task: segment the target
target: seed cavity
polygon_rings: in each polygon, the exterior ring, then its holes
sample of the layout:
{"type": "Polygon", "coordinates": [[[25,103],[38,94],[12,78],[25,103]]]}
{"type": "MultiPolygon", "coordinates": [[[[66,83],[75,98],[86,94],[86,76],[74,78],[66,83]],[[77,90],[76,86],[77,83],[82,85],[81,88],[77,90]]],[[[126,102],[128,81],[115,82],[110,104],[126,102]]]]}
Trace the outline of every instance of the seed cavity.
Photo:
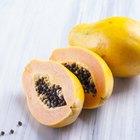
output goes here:
{"type": "Polygon", "coordinates": [[[62,94],[62,87],[59,86],[61,85],[52,84],[52,86],[48,79],[48,77],[41,77],[37,80],[36,80],[35,84],[35,88],[38,95],[38,96],[43,103],[46,104],[48,108],[53,108],[62,106],[66,105],[66,102],[62,94]]]}
{"type": "Polygon", "coordinates": [[[97,91],[94,83],[91,76],[90,72],[85,68],[75,63],[62,63],[62,65],[63,65],[73,73],[78,78],[82,85],[85,93],[90,93],[94,96],[96,96],[97,91]]]}

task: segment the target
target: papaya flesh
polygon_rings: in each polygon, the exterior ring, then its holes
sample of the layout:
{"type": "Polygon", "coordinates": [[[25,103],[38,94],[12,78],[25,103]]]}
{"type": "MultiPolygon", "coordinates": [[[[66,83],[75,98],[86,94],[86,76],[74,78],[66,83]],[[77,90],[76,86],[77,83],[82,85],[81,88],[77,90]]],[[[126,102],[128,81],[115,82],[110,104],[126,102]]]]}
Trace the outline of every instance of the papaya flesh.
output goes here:
{"type": "Polygon", "coordinates": [[[83,108],[91,109],[94,108],[98,107],[103,104],[105,100],[109,98],[112,92],[113,88],[113,77],[111,72],[109,68],[103,59],[99,56],[93,52],[87,49],[72,47],[70,48],[63,48],[55,49],[52,54],[50,58],[50,60],[53,60],[58,62],[62,64],[67,68],[74,74],[75,74],[80,81],[83,87],[85,94],[85,99],[83,108]]]}
{"type": "Polygon", "coordinates": [[[140,74],[140,22],[126,17],[112,17],[108,18],[92,24],[81,24],[74,27],[71,31],[69,35],[69,44],[75,46],[77,46],[89,49],[95,52],[103,58],[106,62],[110,68],[114,76],[121,77],[128,77],[135,76],[140,74]]]}
{"type": "Polygon", "coordinates": [[[33,117],[41,123],[45,125],[51,126],[54,127],[62,127],[71,123],[74,122],[80,113],[82,109],[84,101],[84,92],[82,87],[79,81],[75,75],[73,74],[63,66],[58,63],[53,61],[33,60],[26,66],[26,67],[22,77],[23,87],[29,109],[33,117]]]}

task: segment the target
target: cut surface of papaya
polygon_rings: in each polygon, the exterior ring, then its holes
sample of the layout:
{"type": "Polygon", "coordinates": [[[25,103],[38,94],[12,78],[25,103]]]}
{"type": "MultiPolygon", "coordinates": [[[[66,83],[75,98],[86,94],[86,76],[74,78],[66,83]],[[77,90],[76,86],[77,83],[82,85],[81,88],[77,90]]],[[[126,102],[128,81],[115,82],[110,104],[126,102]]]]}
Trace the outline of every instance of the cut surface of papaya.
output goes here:
{"type": "Polygon", "coordinates": [[[75,121],[82,109],[84,101],[84,92],[82,87],[77,77],[68,70],[65,67],[54,61],[32,60],[26,67],[22,78],[23,86],[27,101],[28,106],[31,113],[36,120],[45,125],[51,126],[54,127],[61,127],[69,124],[75,121]]]}
{"type": "Polygon", "coordinates": [[[84,108],[95,108],[103,104],[105,100],[109,98],[112,92],[113,88],[113,77],[111,72],[109,68],[105,62],[100,56],[93,52],[89,50],[81,48],[76,47],[73,47],[69,48],[63,48],[55,49],[52,54],[50,58],[50,60],[53,60],[59,62],[72,72],[80,81],[84,90],[85,96],[84,108]]]}

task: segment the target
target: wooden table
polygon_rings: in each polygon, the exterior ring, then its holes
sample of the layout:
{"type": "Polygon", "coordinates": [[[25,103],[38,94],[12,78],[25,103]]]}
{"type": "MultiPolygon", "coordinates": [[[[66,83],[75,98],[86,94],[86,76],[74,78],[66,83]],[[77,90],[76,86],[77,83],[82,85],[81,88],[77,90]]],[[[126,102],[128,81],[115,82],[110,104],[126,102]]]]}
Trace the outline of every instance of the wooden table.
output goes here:
{"type": "Polygon", "coordinates": [[[97,21],[104,18],[114,15],[118,15],[131,17],[140,21],[140,0],[0,0],[0,130],[4,130],[6,134],[0,137],[0,140],[140,140],[140,76],[129,79],[115,79],[115,85],[113,94],[103,107],[93,110],[83,110],[80,116],[74,124],[60,129],[55,129],[44,126],[40,124],[30,115],[22,89],[21,78],[24,68],[29,61],[34,58],[44,59],[48,59],[53,49],[57,47],[63,47],[68,46],[68,35],[71,28],[75,25],[81,23],[88,22],[88,23],[97,21]],[[23,126],[17,128],[17,123],[19,120],[23,122],[23,126]],[[8,135],[10,129],[14,129],[15,133],[12,135],[8,135]]]}

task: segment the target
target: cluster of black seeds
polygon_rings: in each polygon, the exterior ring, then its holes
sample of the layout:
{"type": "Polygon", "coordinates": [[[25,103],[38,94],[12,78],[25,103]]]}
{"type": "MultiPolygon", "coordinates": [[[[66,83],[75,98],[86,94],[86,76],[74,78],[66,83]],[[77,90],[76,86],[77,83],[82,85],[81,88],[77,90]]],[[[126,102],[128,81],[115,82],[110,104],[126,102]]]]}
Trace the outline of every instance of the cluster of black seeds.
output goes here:
{"type": "Polygon", "coordinates": [[[40,78],[35,82],[36,90],[42,102],[48,106],[48,108],[51,108],[58,107],[66,105],[66,102],[62,94],[61,95],[62,91],[62,88],[58,85],[55,84],[51,85],[50,84],[48,81],[47,77],[42,77],[40,78]]]}
{"type": "Polygon", "coordinates": [[[64,66],[72,72],[72,73],[76,75],[76,76],[80,81],[83,87],[85,93],[92,93],[93,96],[95,96],[97,92],[95,86],[95,85],[91,77],[91,74],[90,73],[86,68],[82,67],[75,63],[63,63],[64,66]]]}

